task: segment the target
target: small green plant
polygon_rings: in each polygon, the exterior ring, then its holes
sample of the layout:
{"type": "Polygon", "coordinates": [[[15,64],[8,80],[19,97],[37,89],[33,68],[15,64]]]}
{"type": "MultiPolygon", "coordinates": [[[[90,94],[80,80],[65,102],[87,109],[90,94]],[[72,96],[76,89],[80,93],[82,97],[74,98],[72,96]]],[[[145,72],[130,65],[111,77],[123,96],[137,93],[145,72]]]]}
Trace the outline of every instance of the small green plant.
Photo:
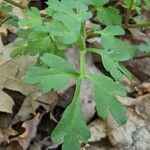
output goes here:
{"type": "MultiPolygon", "coordinates": [[[[65,111],[61,120],[54,130],[51,136],[52,140],[56,142],[63,142],[63,150],[76,150],[80,149],[79,141],[86,143],[90,137],[90,133],[82,114],[80,98],[82,82],[86,77],[92,82],[94,90],[94,97],[96,105],[96,109],[98,114],[101,118],[106,119],[111,114],[118,124],[122,124],[127,121],[126,112],[126,107],[119,102],[116,97],[118,95],[123,97],[126,96],[126,89],[119,83],[125,76],[131,79],[133,77],[128,70],[123,66],[122,62],[126,61],[134,57],[136,53],[136,48],[120,39],[117,37],[124,35],[126,27],[141,27],[148,26],[149,23],[134,25],[129,24],[129,16],[134,5],[137,9],[139,7],[135,5],[134,0],[125,0],[125,4],[128,6],[125,24],[123,24],[122,18],[117,8],[113,7],[106,7],[109,1],[110,0],[60,0],[62,1],[54,0],[47,1],[48,7],[46,10],[46,15],[41,15],[39,10],[36,8],[25,9],[26,18],[18,21],[20,29],[18,33],[20,40],[15,43],[15,48],[11,55],[13,57],[25,55],[38,55],[36,66],[30,67],[27,73],[22,79],[25,82],[31,84],[38,84],[39,90],[44,93],[49,91],[52,89],[59,90],[66,85],[71,78],[76,78],[76,87],[74,97],[71,103],[65,111]],[[102,62],[106,70],[111,74],[112,78],[106,76],[102,76],[98,74],[93,74],[88,71],[85,65],[86,62],[85,57],[89,53],[95,53],[101,56],[102,62]],[[65,58],[64,51],[71,47],[79,47],[80,51],[80,69],[78,70],[73,67],[65,58]],[[103,47],[102,49],[90,48],[86,47],[86,41],[89,35],[97,35],[101,37],[101,41],[100,43],[103,47]],[[86,21],[93,17],[93,13],[96,13],[97,21],[105,26],[105,28],[101,30],[97,27],[93,28],[89,31],[86,30],[85,25],[86,21]]],[[[24,9],[25,8],[7,0],[7,2],[24,9]]]]}

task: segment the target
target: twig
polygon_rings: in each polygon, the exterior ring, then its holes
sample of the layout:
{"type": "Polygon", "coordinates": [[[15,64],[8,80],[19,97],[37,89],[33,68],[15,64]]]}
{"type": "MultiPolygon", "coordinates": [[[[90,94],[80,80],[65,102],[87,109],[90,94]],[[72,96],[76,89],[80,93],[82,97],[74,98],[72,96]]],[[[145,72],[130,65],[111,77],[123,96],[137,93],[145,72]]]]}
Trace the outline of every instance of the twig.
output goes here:
{"type": "Polygon", "coordinates": [[[137,28],[150,27],[150,22],[144,22],[146,23],[136,24],[129,24],[125,27],[130,28],[137,28]]]}
{"type": "Polygon", "coordinates": [[[8,17],[2,20],[2,22],[0,22],[0,27],[7,21],[13,17],[11,16],[8,17]]]}
{"type": "Polygon", "coordinates": [[[131,12],[134,2],[134,0],[131,0],[130,3],[130,4],[127,10],[127,13],[125,23],[126,28],[129,22],[129,19],[131,12]]]}
{"type": "Polygon", "coordinates": [[[13,5],[22,9],[25,9],[26,7],[20,4],[15,2],[16,1],[10,0],[3,0],[6,2],[13,5]]]}
{"type": "Polygon", "coordinates": [[[139,56],[134,57],[133,59],[141,59],[150,57],[150,53],[148,54],[147,54],[139,56]]]}

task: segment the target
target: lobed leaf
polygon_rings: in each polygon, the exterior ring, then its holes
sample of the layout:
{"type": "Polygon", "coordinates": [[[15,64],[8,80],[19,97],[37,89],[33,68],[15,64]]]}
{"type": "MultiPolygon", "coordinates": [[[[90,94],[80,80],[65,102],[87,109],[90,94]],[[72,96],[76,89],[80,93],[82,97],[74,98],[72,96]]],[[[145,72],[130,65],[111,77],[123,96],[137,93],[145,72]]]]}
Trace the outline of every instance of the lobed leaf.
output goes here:
{"type": "Polygon", "coordinates": [[[13,7],[5,2],[1,2],[0,5],[0,9],[1,9],[9,13],[12,12],[13,7]]]}
{"type": "Polygon", "coordinates": [[[63,150],[68,150],[72,149],[73,150],[80,150],[79,140],[81,140],[84,142],[86,142],[90,137],[90,133],[88,128],[84,120],[81,109],[80,94],[81,85],[82,79],[80,76],[77,80],[75,93],[74,96],[72,103],[69,105],[65,111],[61,120],[54,130],[51,136],[52,140],[56,142],[64,142],[63,145],[63,150]]]}
{"type": "MultiPolygon", "coordinates": [[[[83,3],[78,1],[70,0],[72,1],[64,0],[60,1],[56,0],[49,0],[48,3],[49,7],[47,8],[47,12],[53,19],[54,20],[50,23],[45,25],[48,25],[48,26],[44,27],[46,26],[43,27],[44,30],[48,29],[47,30],[46,32],[50,32],[51,33],[55,36],[58,37],[61,42],[65,44],[70,44],[75,43],[78,39],[80,35],[81,27],[82,23],[83,23],[87,20],[92,16],[91,12],[88,11],[88,7],[83,3]]],[[[39,26],[39,28],[35,30],[41,30],[39,26]]]]}
{"type": "Polygon", "coordinates": [[[121,24],[121,20],[122,21],[120,14],[119,16],[119,10],[113,7],[109,7],[107,8],[101,7],[103,8],[98,9],[98,13],[97,16],[99,21],[107,25],[117,25],[121,24]]]}
{"type": "Polygon", "coordinates": [[[23,19],[18,21],[18,25],[21,27],[27,26],[29,28],[33,28],[37,26],[42,25],[42,19],[40,15],[40,13],[38,9],[34,7],[29,8],[31,9],[26,9],[24,10],[27,18],[23,19]]]}
{"type": "Polygon", "coordinates": [[[113,53],[111,53],[111,57],[113,57],[118,60],[121,61],[125,61],[130,59],[134,57],[137,50],[136,48],[123,41],[120,40],[115,37],[117,35],[122,35],[124,34],[124,30],[119,26],[108,26],[100,32],[101,36],[101,43],[103,47],[107,50],[109,50],[113,53]]]}
{"type": "Polygon", "coordinates": [[[29,31],[31,32],[26,31],[28,32],[21,36],[23,36],[23,39],[22,39],[16,43],[15,44],[15,48],[13,52],[11,53],[11,57],[21,56],[24,55],[28,54],[32,55],[36,55],[37,53],[46,52],[52,49],[53,48],[52,45],[49,35],[47,33],[37,32],[29,31]]]}
{"type": "Polygon", "coordinates": [[[125,123],[127,119],[126,116],[126,107],[119,102],[116,97],[116,95],[122,96],[126,96],[126,92],[124,87],[118,83],[115,82],[110,78],[106,76],[92,75],[90,75],[90,79],[92,80],[94,87],[94,96],[96,104],[96,108],[99,116],[105,119],[109,116],[110,113],[119,124],[121,124],[125,123]]]}
{"type": "Polygon", "coordinates": [[[97,11],[97,17],[100,22],[105,24],[108,25],[117,25],[121,24],[122,20],[122,19],[119,13],[119,10],[113,7],[104,7],[105,4],[109,2],[109,0],[91,0],[92,4],[97,11]]]}
{"type": "Polygon", "coordinates": [[[95,8],[99,8],[104,7],[102,6],[109,2],[109,0],[108,0],[91,0],[92,4],[95,8]]]}
{"type": "Polygon", "coordinates": [[[51,54],[47,54],[41,57],[41,61],[47,65],[48,66],[42,67],[31,67],[28,71],[27,75],[22,78],[23,81],[30,84],[34,84],[38,83],[39,85],[39,90],[44,93],[47,92],[52,89],[56,90],[60,90],[63,86],[65,86],[72,76],[73,77],[74,77],[78,75],[78,73],[66,60],[61,57],[51,54]]]}

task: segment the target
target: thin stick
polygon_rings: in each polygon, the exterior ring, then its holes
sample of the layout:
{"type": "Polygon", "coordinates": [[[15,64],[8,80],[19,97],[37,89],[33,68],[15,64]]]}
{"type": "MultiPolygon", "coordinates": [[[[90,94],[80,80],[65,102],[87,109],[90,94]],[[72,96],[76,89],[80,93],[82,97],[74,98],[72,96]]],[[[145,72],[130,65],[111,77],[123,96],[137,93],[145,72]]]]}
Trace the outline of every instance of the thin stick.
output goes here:
{"type": "Polygon", "coordinates": [[[137,28],[150,27],[150,22],[144,22],[146,23],[134,24],[129,24],[128,23],[127,28],[137,28]]]}
{"type": "Polygon", "coordinates": [[[130,4],[127,10],[127,13],[125,23],[126,28],[129,22],[129,19],[131,12],[134,2],[134,0],[131,0],[130,4]]]}
{"type": "Polygon", "coordinates": [[[0,22],[0,27],[8,20],[12,18],[12,16],[10,16],[2,20],[2,22],[0,22]]]}
{"type": "Polygon", "coordinates": [[[15,2],[16,1],[10,0],[3,0],[6,2],[13,5],[22,9],[25,9],[26,7],[20,4],[15,2]]]}
{"type": "Polygon", "coordinates": [[[138,59],[149,58],[150,56],[150,54],[144,54],[146,55],[137,56],[132,59],[138,59]]]}

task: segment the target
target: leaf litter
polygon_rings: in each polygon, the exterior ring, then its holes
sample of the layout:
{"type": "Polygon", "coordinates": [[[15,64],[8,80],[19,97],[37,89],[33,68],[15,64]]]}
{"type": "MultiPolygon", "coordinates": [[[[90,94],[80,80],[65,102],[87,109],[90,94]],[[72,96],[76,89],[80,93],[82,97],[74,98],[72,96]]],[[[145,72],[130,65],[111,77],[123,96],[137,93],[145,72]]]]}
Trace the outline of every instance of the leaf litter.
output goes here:
{"type": "MultiPolygon", "coordinates": [[[[25,149],[29,148],[34,149],[31,143],[37,135],[38,130],[38,126],[41,120],[45,113],[52,111],[57,105],[57,101],[59,101],[59,95],[53,91],[49,93],[43,94],[39,93],[36,86],[30,86],[21,82],[20,79],[25,72],[29,66],[35,63],[35,58],[27,56],[19,57],[21,58],[10,59],[9,55],[12,50],[12,44],[4,46],[1,42],[0,48],[2,49],[1,55],[0,72],[0,88],[1,86],[0,95],[0,111],[4,112],[9,116],[5,117],[11,118],[8,124],[5,128],[0,128],[0,143],[7,142],[6,147],[11,150],[13,149],[15,144],[20,145],[19,150],[22,148],[25,149]],[[21,92],[26,97],[23,101],[17,113],[13,114],[13,109],[15,109],[15,100],[4,91],[2,90],[5,88],[11,90],[14,92],[17,91],[21,92]],[[23,132],[20,133],[12,128],[17,124],[20,124],[19,128],[24,128],[23,132]],[[39,106],[41,109],[38,110],[39,106]]],[[[138,80],[138,87],[132,84],[125,88],[130,88],[130,92],[128,96],[124,98],[118,97],[117,98],[126,105],[130,106],[128,109],[128,120],[126,124],[120,127],[111,116],[111,114],[107,120],[102,120],[98,118],[95,113],[95,105],[93,101],[92,95],[90,95],[91,87],[90,83],[86,80],[83,89],[84,93],[88,93],[89,103],[85,102],[87,94],[83,95],[82,101],[83,105],[82,108],[84,113],[84,117],[87,122],[91,122],[89,124],[91,135],[91,137],[88,142],[89,146],[85,147],[82,149],[88,149],[90,146],[90,150],[98,150],[102,148],[107,148],[106,144],[101,144],[101,146],[96,147],[93,143],[100,142],[104,140],[109,141],[115,148],[113,149],[137,149],[144,150],[150,148],[150,130],[149,126],[150,120],[149,115],[150,117],[150,89],[149,80],[145,80],[144,83],[138,80]],[[136,97],[134,94],[136,91],[136,97]]],[[[150,63],[149,59],[142,58],[141,60],[126,62],[131,66],[142,72],[149,75],[149,67],[150,63]]],[[[47,147],[51,148],[50,144],[55,146],[51,149],[59,147],[59,143],[52,143],[47,139],[49,135],[45,135],[44,139],[36,141],[34,145],[39,145],[39,150],[41,150],[43,145],[47,145],[47,147]]],[[[142,31],[138,30],[136,31],[130,30],[132,36],[134,40],[141,40],[142,35],[142,42],[146,36],[142,31]]],[[[90,62],[88,67],[94,72],[98,70],[93,63],[93,61],[91,58],[87,58],[90,62]]],[[[4,26],[2,30],[6,34],[8,33],[4,26]]],[[[71,87],[74,83],[70,83],[67,87],[67,89],[71,87]]],[[[71,58],[70,55],[76,60],[73,53],[68,56],[71,58]]],[[[60,97],[62,93],[63,94],[66,89],[65,89],[60,92],[60,97]]],[[[74,62],[71,63],[75,66],[79,66],[74,62]]],[[[105,18],[99,18],[101,22],[105,18]]],[[[111,145],[108,149],[112,149],[111,145]]],[[[106,19],[105,22],[109,23],[106,19]]],[[[96,38],[96,41],[100,40],[96,38]]]]}

